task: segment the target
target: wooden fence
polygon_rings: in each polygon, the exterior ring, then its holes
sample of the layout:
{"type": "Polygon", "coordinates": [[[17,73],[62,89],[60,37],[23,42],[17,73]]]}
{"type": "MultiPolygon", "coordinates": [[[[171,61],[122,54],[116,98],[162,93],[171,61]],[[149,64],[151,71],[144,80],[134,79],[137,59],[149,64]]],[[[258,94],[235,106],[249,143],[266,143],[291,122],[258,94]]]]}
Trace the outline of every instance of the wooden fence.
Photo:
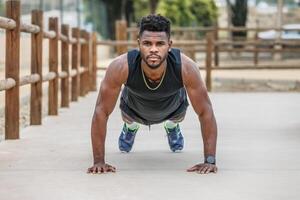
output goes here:
{"type": "Polygon", "coordinates": [[[63,24],[59,28],[58,18],[54,17],[49,18],[49,30],[46,30],[43,25],[43,12],[39,10],[32,10],[32,24],[22,23],[20,13],[20,1],[16,0],[8,0],[6,3],[6,17],[0,17],[0,28],[6,29],[6,39],[5,80],[0,80],[0,91],[5,91],[5,139],[19,139],[19,130],[20,96],[19,87],[26,85],[31,84],[30,107],[30,125],[40,125],[42,122],[42,84],[48,81],[48,115],[58,115],[59,102],[58,101],[58,93],[61,92],[61,107],[69,107],[69,101],[77,101],[79,96],[84,96],[90,91],[96,90],[96,54],[97,56],[96,44],[97,40],[96,33],[89,33],[78,28],[72,28],[70,36],[70,29],[69,25],[63,24]],[[31,74],[20,77],[20,32],[25,32],[31,34],[31,74]],[[45,38],[49,40],[49,73],[43,74],[43,65],[42,61],[43,55],[43,42],[45,38]],[[61,71],[58,71],[58,45],[61,44],[61,71]],[[71,57],[71,63],[68,62],[71,57]],[[60,90],[59,87],[59,80],[60,82],[60,90]]]}
{"type": "MultiPolygon", "coordinates": [[[[259,65],[259,53],[264,52],[276,53],[293,52],[300,53],[300,40],[284,40],[280,39],[270,40],[262,40],[258,38],[258,33],[261,31],[271,30],[280,31],[286,30],[282,28],[256,28],[234,27],[230,28],[212,27],[176,27],[172,29],[172,33],[181,32],[204,32],[204,39],[200,40],[173,40],[173,46],[178,47],[188,52],[190,57],[194,57],[195,53],[202,52],[206,54],[205,67],[199,67],[199,69],[206,70],[206,84],[209,91],[211,91],[212,81],[212,70],[257,70],[266,69],[271,70],[300,69],[300,65],[286,65],[282,66],[264,65],[259,65]],[[225,67],[220,64],[219,57],[219,53],[225,53],[234,52],[248,52],[253,53],[253,65],[233,66],[225,67]],[[227,39],[222,39],[218,36],[220,31],[232,32],[233,31],[250,31],[254,32],[254,38],[251,39],[235,41],[227,39]],[[239,49],[235,47],[239,45],[239,49]]],[[[127,27],[126,21],[116,21],[116,41],[98,41],[97,44],[102,45],[116,46],[117,53],[120,54],[125,53],[129,47],[137,47],[137,43],[136,41],[138,28],[134,27],[127,27]]],[[[299,29],[294,29],[299,31],[299,29]]]]}

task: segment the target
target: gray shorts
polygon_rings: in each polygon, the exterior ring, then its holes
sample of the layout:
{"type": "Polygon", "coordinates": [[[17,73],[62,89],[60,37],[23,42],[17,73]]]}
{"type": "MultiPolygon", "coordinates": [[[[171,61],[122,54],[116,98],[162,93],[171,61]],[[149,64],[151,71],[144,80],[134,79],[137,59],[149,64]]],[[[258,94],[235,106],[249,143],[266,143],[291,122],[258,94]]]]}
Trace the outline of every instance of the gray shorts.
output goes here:
{"type": "MultiPolygon", "coordinates": [[[[137,116],[130,116],[126,113],[123,110],[121,113],[123,121],[130,124],[131,123],[135,122],[146,125],[150,125],[144,120],[137,116]]],[[[169,120],[175,123],[178,123],[183,121],[184,119],[186,114],[186,110],[184,110],[184,111],[178,114],[174,115],[172,115],[166,119],[164,120],[169,120]]]]}

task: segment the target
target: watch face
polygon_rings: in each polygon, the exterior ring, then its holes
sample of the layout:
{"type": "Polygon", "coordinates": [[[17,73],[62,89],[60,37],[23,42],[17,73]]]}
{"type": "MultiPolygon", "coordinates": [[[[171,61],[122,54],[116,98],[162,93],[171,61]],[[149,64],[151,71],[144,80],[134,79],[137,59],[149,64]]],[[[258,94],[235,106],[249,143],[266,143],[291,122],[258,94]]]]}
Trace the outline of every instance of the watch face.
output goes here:
{"type": "Polygon", "coordinates": [[[206,158],[206,162],[211,164],[215,164],[215,160],[214,156],[209,156],[206,158]]]}

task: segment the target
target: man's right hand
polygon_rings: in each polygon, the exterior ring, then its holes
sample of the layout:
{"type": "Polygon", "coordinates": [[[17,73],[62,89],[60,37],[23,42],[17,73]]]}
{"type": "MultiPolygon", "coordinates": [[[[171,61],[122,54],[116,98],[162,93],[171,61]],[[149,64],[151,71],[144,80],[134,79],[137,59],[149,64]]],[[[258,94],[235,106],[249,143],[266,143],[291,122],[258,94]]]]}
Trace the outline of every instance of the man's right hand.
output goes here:
{"type": "Polygon", "coordinates": [[[93,167],[88,168],[87,173],[98,174],[110,172],[116,172],[116,168],[108,164],[104,163],[97,163],[92,166],[93,167]]]}

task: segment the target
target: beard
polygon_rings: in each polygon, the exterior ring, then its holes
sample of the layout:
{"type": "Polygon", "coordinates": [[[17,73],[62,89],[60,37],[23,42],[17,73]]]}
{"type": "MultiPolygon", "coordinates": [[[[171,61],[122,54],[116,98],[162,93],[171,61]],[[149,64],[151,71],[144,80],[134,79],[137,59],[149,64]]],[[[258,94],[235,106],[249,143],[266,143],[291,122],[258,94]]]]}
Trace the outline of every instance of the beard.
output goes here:
{"type": "Polygon", "coordinates": [[[159,63],[152,63],[148,61],[148,59],[150,56],[154,56],[153,55],[147,56],[142,55],[142,57],[141,55],[143,61],[145,62],[148,67],[152,69],[156,69],[160,67],[162,63],[166,60],[167,56],[166,54],[164,57],[163,57],[155,55],[156,58],[157,56],[159,63]]]}

